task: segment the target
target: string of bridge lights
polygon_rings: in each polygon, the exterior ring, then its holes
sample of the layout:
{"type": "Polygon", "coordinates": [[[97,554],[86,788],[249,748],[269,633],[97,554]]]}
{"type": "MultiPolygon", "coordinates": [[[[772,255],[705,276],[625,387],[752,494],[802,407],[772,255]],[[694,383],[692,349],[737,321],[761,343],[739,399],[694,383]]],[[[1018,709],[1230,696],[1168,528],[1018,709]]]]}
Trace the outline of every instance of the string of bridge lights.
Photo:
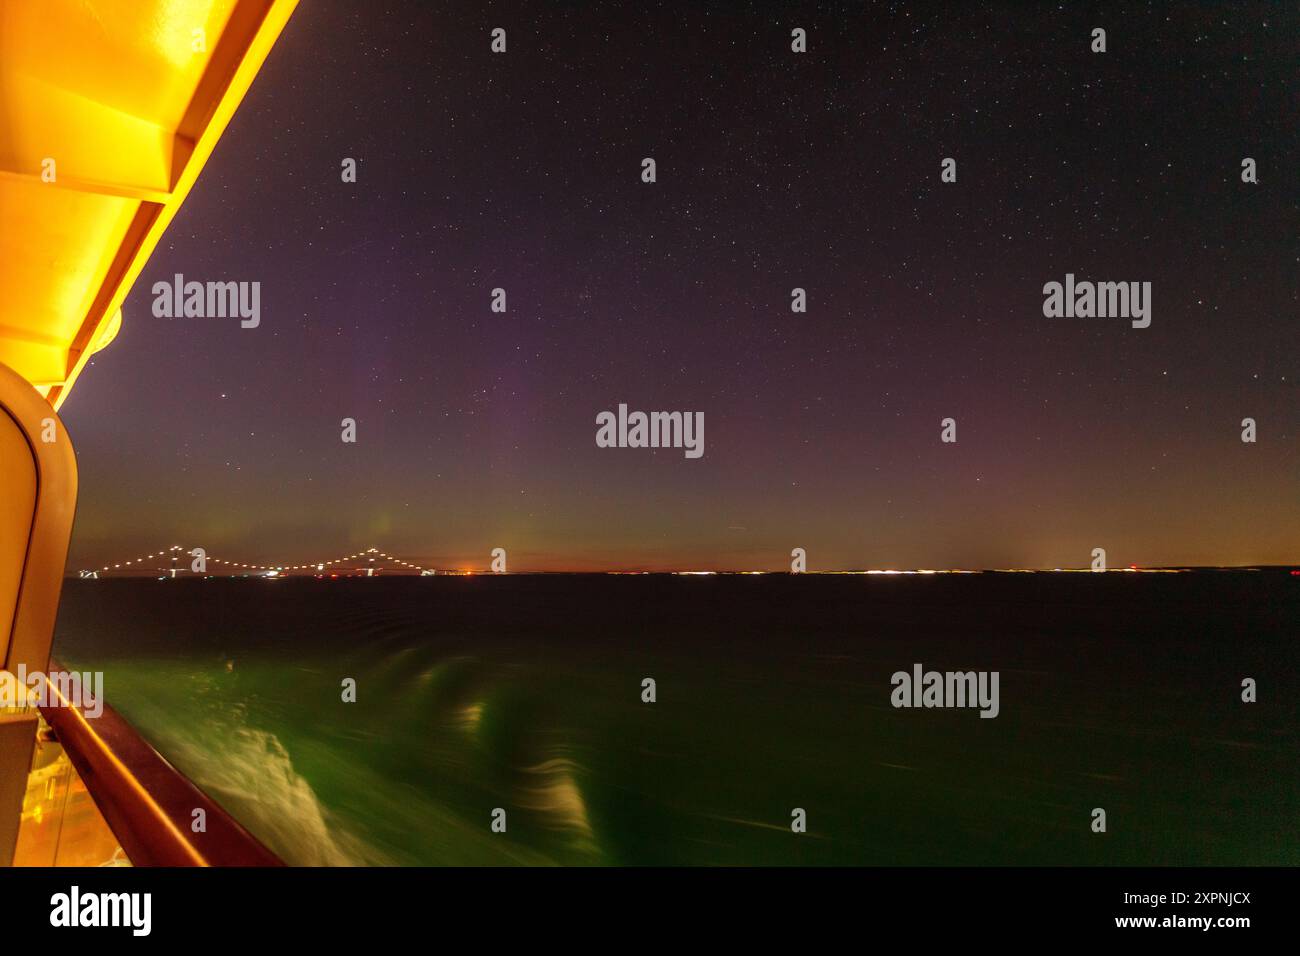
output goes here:
{"type": "MultiPolygon", "coordinates": [[[[233,571],[256,572],[275,575],[303,571],[321,573],[340,568],[348,562],[364,560],[367,565],[353,570],[375,570],[367,567],[378,560],[387,561],[406,570],[423,574],[433,574],[434,570],[401,559],[375,548],[369,548],[352,554],[326,560],[312,561],[294,565],[271,565],[236,561],[205,554],[203,561],[233,571]]],[[[96,570],[90,569],[82,572],[82,577],[115,572],[147,569],[173,572],[191,570],[191,565],[177,566],[150,567],[149,562],[160,560],[180,561],[191,558],[195,549],[188,549],[181,546],[174,546],[135,558],[107,564],[96,570]]]]}

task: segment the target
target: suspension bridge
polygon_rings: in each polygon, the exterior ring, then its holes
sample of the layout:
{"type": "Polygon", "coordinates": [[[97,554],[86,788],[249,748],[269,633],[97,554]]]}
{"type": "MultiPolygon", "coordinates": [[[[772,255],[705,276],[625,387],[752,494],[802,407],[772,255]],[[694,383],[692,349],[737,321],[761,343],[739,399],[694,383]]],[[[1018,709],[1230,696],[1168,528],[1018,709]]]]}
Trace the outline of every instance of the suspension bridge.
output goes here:
{"type": "Polygon", "coordinates": [[[348,576],[461,574],[466,572],[428,568],[372,547],[348,555],[300,563],[270,564],[237,561],[209,554],[201,547],[173,546],[154,552],[81,570],[78,576],[84,578],[139,576],[156,576],[165,578],[231,576],[279,577],[295,576],[338,577],[348,576]]]}

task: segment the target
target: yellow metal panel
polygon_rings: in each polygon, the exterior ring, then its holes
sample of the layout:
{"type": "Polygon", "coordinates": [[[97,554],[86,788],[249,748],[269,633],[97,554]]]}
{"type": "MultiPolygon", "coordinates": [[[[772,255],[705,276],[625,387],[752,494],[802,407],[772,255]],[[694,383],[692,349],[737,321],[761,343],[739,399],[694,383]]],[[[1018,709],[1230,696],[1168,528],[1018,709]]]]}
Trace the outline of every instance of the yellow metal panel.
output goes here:
{"type": "MultiPolygon", "coordinates": [[[[4,228],[0,233],[0,334],[20,345],[56,346],[57,352],[40,356],[40,365],[15,364],[14,355],[6,349],[0,359],[35,384],[61,383],[66,377],[68,348],[82,328],[141,204],[124,198],[49,188],[38,181],[0,180],[0,208],[4,214],[4,228]]],[[[29,352],[27,362],[38,358],[29,352]]]]}

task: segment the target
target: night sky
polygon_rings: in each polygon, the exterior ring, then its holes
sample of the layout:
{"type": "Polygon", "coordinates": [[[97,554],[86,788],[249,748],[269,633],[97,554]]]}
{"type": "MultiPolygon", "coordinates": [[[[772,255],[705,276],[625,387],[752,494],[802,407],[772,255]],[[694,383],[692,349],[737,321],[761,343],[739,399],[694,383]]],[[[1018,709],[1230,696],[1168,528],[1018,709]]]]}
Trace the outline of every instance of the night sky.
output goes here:
{"type": "Polygon", "coordinates": [[[69,566],[73,571],[178,544],[246,563],[315,562],[373,545],[426,566],[482,568],[504,546],[511,570],[789,568],[791,548],[807,548],[809,568],[1084,567],[1100,546],[1113,566],[1300,562],[1300,4],[1176,4],[1092,12],[1079,3],[933,12],[918,3],[812,13],[724,4],[601,7],[306,1],[299,8],[125,305],[121,336],[92,362],[62,411],[79,453],[82,493],[69,566]],[[1044,318],[1043,285],[1070,272],[1079,280],[1152,282],[1152,326],[1136,330],[1123,318],[1044,318]],[[189,280],[261,281],[261,327],[221,318],[154,318],[152,286],[180,271],[189,280]],[[632,409],[704,412],[705,451],[596,448],[596,415],[623,402],[632,409]],[[791,313],[791,288],[807,289],[808,313],[791,313]],[[792,28],[808,30],[808,53],[790,52],[792,28]],[[1107,29],[1107,53],[1090,52],[1092,27],[1107,29]],[[1242,158],[1258,161],[1258,184],[1241,182],[1242,158]],[[357,419],[358,443],[340,441],[342,418],[357,419]],[[1258,420],[1258,443],[1241,442],[1242,418],[1258,420]],[[957,159],[957,183],[940,182],[942,158],[957,159]],[[507,290],[508,313],[489,310],[493,287],[507,290]],[[507,30],[507,53],[491,53],[489,31],[507,30]],[[957,420],[957,443],[939,441],[944,417],[957,420]],[[341,182],[343,158],[358,160],[358,182],[341,182]],[[641,182],[642,158],[656,159],[657,183],[641,182]]]}

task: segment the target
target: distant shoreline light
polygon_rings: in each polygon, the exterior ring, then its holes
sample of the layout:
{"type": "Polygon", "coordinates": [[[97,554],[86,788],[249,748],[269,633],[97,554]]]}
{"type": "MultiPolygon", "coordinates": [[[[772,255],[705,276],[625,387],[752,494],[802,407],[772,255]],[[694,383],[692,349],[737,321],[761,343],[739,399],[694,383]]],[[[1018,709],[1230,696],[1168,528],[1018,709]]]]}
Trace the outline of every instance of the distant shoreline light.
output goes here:
{"type": "Polygon", "coordinates": [[[885,569],[824,570],[801,572],[778,570],[536,570],[500,572],[466,568],[433,569],[394,559],[393,566],[365,565],[356,567],[299,565],[269,566],[237,565],[226,571],[193,572],[188,568],[163,569],[147,567],[137,561],[111,565],[98,571],[68,572],[66,578],[97,579],[102,576],[115,578],[156,578],[160,580],[173,580],[177,578],[282,580],[287,578],[329,580],[359,577],[494,577],[501,576],[664,575],[694,577],[774,575],[795,577],[840,575],[889,577],[992,574],[1171,574],[1203,572],[1250,572],[1273,571],[1300,578],[1300,569],[1292,569],[1285,565],[1221,566],[1192,566],[1157,568],[1132,567],[1099,569],[1083,568],[885,569]],[[119,573],[103,574],[110,569],[119,573]]]}

